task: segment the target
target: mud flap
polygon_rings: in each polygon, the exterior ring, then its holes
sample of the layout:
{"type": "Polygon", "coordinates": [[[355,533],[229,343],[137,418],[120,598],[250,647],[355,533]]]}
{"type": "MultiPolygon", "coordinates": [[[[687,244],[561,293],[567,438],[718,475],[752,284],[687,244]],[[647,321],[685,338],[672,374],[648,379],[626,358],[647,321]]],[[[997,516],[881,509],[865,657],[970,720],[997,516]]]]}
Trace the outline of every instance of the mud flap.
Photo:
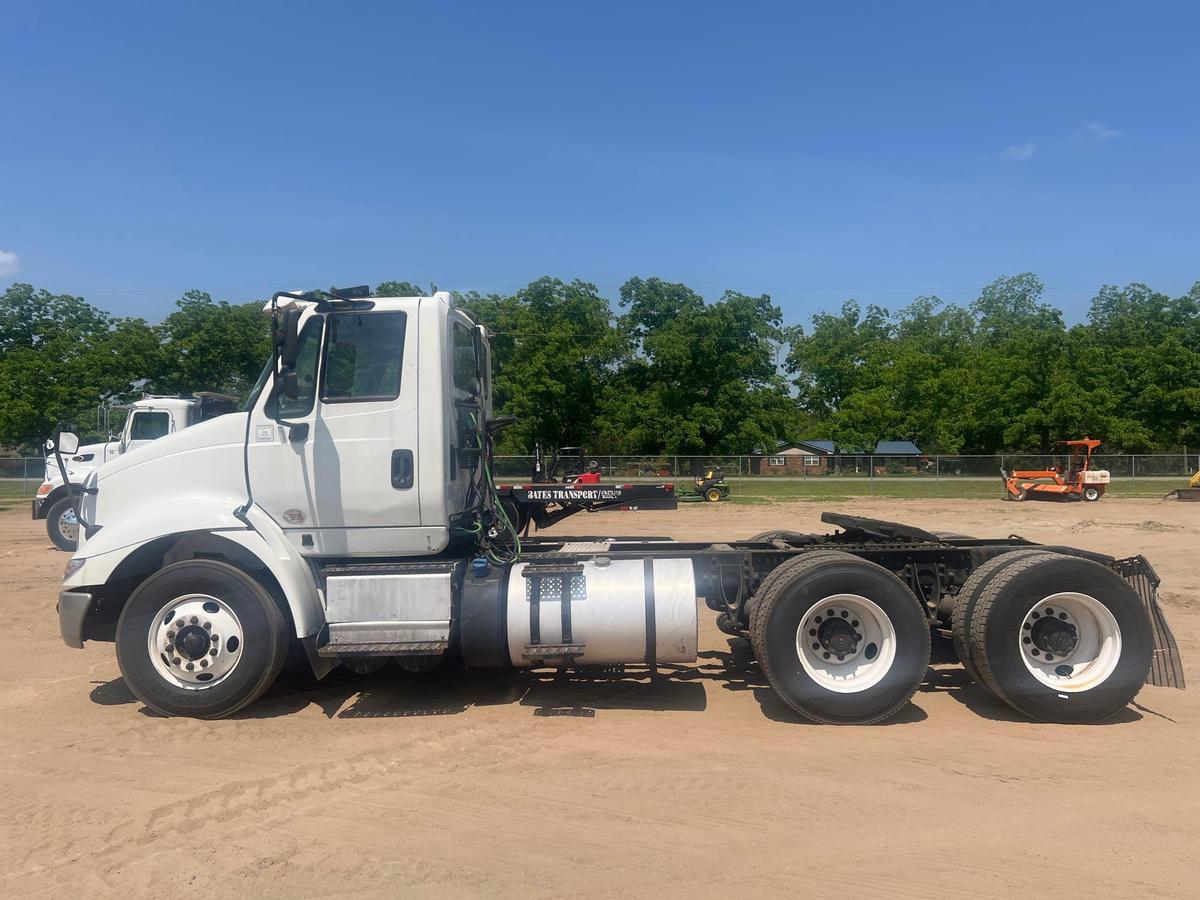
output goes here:
{"type": "Polygon", "coordinates": [[[1152,628],[1154,647],[1151,665],[1146,678],[1147,684],[1185,689],[1184,670],[1176,641],[1157,601],[1157,590],[1161,580],[1145,558],[1140,555],[1115,561],[1115,570],[1135,589],[1142,601],[1152,628]]]}

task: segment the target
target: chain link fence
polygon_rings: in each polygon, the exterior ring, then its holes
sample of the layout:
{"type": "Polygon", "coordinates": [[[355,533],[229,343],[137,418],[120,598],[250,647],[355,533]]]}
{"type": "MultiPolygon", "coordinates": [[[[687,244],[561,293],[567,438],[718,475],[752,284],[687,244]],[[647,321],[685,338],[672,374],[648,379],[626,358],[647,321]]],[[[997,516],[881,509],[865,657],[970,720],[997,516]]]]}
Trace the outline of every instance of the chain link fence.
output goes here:
{"type": "MultiPolygon", "coordinates": [[[[775,456],[690,456],[663,454],[651,456],[588,455],[582,461],[584,467],[595,461],[605,481],[628,482],[676,481],[684,491],[689,480],[718,465],[734,488],[734,497],[745,501],[865,496],[920,497],[996,497],[1002,494],[1001,470],[1045,470],[1054,465],[1065,472],[1068,459],[1063,455],[1024,453],[992,455],[900,456],[840,454],[818,455],[790,452],[775,456]]],[[[1112,480],[1108,490],[1114,496],[1161,496],[1184,483],[1200,466],[1200,454],[1190,451],[1170,454],[1099,454],[1092,456],[1092,468],[1109,470],[1112,480]]],[[[495,459],[497,479],[514,481],[530,479],[533,456],[499,456],[495,459]]],[[[578,471],[580,460],[573,458],[559,464],[559,475],[578,471]]]]}
{"type": "MultiPolygon", "coordinates": [[[[1039,470],[1054,466],[1066,470],[1065,457],[1045,454],[963,455],[948,456],[814,455],[790,452],[775,456],[687,456],[666,454],[643,456],[588,455],[582,461],[585,466],[595,460],[605,481],[627,482],[675,481],[682,492],[693,477],[719,465],[733,488],[733,497],[747,502],[766,502],[775,499],[835,498],[860,496],[921,497],[995,497],[1001,494],[1000,468],[1039,470]]],[[[1109,470],[1112,480],[1108,491],[1115,496],[1161,496],[1181,485],[1200,467],[1200,454],[1192,451],[1169,454],[1100,454],[1093,456],[1093,468],[1109,470]]],[[[8,508],[34,495],[45,474],[45,460],[39,457],[0,457],[0,508],[8,508]]],[[[499,481],[522,482],[531,478],[533,456],[496,456],[495,473],[499,481]]],[[[576,457],[559,463],[559,474],[569,474],[581,462],[576,457]]]]}

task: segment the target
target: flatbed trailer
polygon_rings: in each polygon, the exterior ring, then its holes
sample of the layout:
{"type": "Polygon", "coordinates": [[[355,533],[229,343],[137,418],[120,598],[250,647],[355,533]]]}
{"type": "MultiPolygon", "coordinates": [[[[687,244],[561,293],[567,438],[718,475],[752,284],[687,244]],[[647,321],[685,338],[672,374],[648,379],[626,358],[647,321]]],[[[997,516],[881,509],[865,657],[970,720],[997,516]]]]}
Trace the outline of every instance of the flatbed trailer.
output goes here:
{"type": "MultiPolygon", "coordinates": [[[[491,436],[504,423],[491,417],[487,332],[442,295],[419,298],[279,294],[275,299],[276,342],[263,387],[243,412],[203,423],[100,468],[86,480],[78,512],[82,541],[66,572],[57,612],[66,645],[112,639],[126,684],[149,707],[165,714],[217,719],[250,705],[274,680],[293,641],[302,645],[318,678],[339,664],[363,671],[391,658],[412,669],[453,661],[475,668],[658,667],[697,659],[699,605],[715,612],[720,630],[746,639],[772,687],[794,710],[816,722],[875,723],[902,709],[925,678],[933,638],[948,636],[970,676],[1030,718],[1066,722],[1099,721],[1130,702],[1144,684],[1184,687],[1178,650],[1157,601],[1158,576],[1141,555],[1119,559],[1069,547],[1040,545],[1014,536],[993,539],[943,535],[896,523],[825,513],[829,533],[767,532],[742,541],[684,542],[652,537],[533,536],[522,526],[603,508],[676,502],[669,485],[494,485],[491,436]]],[[[55,452],[72,453],[72,435],[61,434],[55,452]]],[[[616,526],[616,516],[588,520],[616,526]]]]}

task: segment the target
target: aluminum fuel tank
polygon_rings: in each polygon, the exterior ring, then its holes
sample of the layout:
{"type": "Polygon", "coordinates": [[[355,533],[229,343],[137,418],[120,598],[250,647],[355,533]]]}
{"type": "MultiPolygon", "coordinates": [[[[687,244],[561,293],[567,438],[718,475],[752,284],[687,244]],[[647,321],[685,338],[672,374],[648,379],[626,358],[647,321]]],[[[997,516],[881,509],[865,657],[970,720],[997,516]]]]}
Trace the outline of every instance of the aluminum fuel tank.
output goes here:
{"type": "Polygon", "coordinates": [[[541,665],[691,662],[697,656],[697,611],[693,564],[690,559],[616,559],[597,557],[581,561],[551,560],[514,564],[509,576],[507,598],[507,631],[511,664],[524,667],[541,665]]]}

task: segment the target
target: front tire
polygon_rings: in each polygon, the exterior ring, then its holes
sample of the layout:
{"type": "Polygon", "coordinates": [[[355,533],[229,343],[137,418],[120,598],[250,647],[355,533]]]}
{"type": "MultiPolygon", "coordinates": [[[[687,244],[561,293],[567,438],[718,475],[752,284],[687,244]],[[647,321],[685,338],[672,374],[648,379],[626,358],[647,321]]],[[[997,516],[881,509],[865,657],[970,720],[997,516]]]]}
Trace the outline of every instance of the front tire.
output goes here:
{"type": "Polygon", "coordinates": [[[756,657],[775,692],[798,713],[814,721],[830,724],[869,724],[886,719],[907,705],[926,674],[930,651],[930,634],[927,616],[912,592],[892,573],[873,563],[838,551],[814,551],[781,565],[765,578],[754,601],[749,630],[756,657]]]}
{"type": "Polygon", "coordinates": [[[75,507],[75,497],[68,495],[57,500],[49,509],[46,516],[46,527],[49,538],[58,549],[69,552],[73,552],[77,549],[78,537],[78,522],[75,507]]]}
{"type": "Polygon", "coordinates": [[[1037,553],[1015,561],[987,585],[971,614],[969,653],[983,683],[996,695],[1027,716],[1046,722],[1087,723],[1104,720],[1129,703],[1142,687],[1151,662],[1153,643],[1149,619],[1136,592],[1120,576],[1099,563],[1070,556],[1037,553]]]}
{"type": "Polygon", "coordinates": [[[151,575],[133,592],[118,621],[116,637],[117,658],[123,676],[131,691],[148,707],[164,715],[214,719],[231,715],[257,699],[274,682],[287,656],[288,637],[284,615],[269,592],[246,573],[226,563],[212,560],[188,560],[171,565],[151,575]]]}
{"type": "Polygon", "coordinates": [[[1084,501],[1091,502],[1095,502],[1099,500],[1101,496],[1101,492],[1097,487],[1089,486],[1084,488],[1082,495],[1084,501]]]}

